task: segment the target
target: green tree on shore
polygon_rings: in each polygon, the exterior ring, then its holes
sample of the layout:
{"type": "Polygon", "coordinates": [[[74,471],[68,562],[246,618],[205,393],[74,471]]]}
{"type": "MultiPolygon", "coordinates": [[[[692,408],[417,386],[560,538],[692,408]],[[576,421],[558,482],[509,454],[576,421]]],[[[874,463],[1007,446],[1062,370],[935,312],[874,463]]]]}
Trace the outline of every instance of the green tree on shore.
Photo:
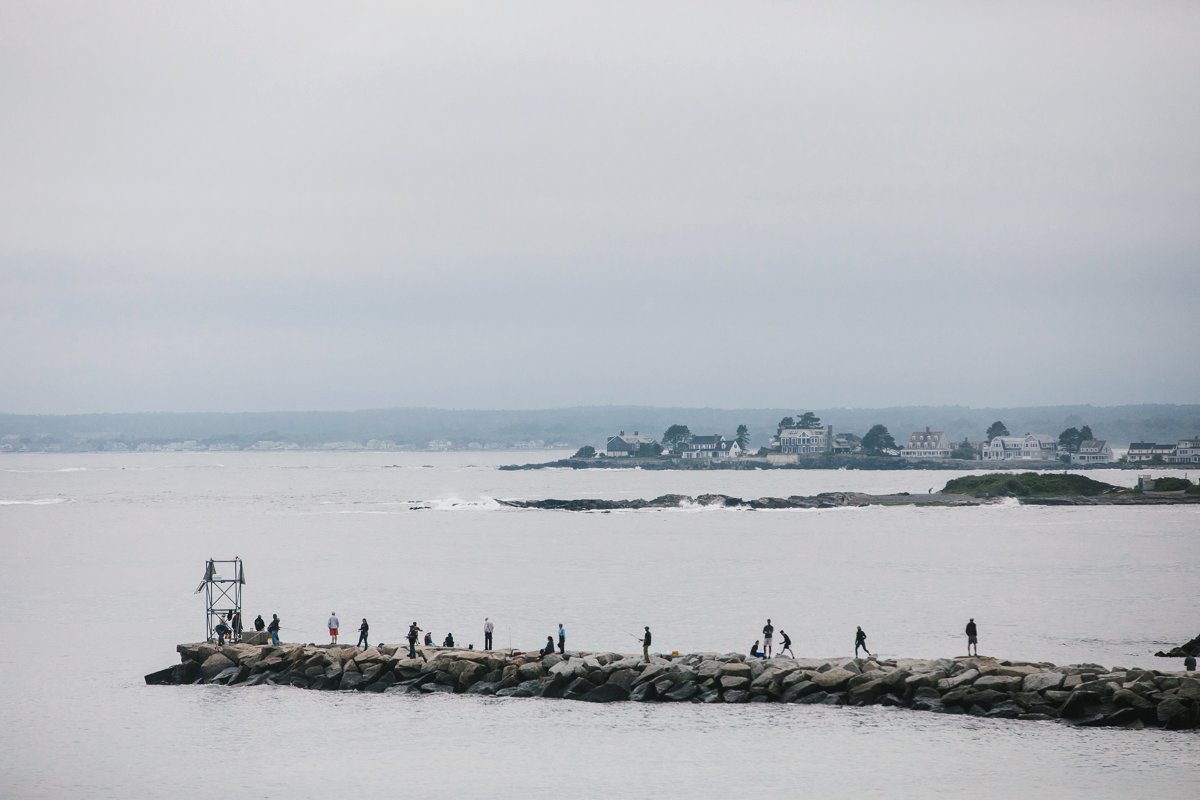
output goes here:
{"type": "Polygon", "coordinates": [[[744,451],[747,447],[749,441],[748,428],[745,424],[741,424],[737,427],[735,440],[740,448],[744,451]]]}
{"type": "Polygon", "coordinates": [[[812,429],[821,427],[821,421],[819,417],[812,412],[806,411],[800,417],[797,423],[796,427],[804,429],[812,429]]]}
{"type": "Polygon", "coordinates": [[[673,424],[664,433],[661,441],[664,448],[668,449],[674,449],[678,444],[690,440],[692,435],[687,425],[673,424]]]}
{"type": "Polygon", "coordinates": [[[585,445],[577,450],[573,456],[573,458],[580,459],[589,459],[595,457],[596,453],[596,449],[590,445],[585,445]]]}
{"type": "Polygon", "coordinates": [[[990,425],[986,433],[986,440],[989,441],[997,437],[1006,436],[1010,435],[1009,431],[1002,421],[997,420],[990,425]]]}
{"type": "Polygon", "coordinates": [[[876,424],[862,437],[862,448],[868,453],[874,455],[883,455],[885,450],[897,450],[898,448],[894,439],[886,427],[881,424],[876,424]]]}

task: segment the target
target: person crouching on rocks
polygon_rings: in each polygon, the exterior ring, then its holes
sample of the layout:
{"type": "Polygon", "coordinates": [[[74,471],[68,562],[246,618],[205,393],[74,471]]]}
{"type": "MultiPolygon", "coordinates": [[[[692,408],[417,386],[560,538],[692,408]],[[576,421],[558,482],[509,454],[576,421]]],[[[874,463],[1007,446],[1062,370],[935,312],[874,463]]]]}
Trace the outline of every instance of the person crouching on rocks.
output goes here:
{"type": "Polygon", "coordinates": [[[225,637],[230,634],[230,629],[226,623],[224,616],[220,614],[218,623],[214,629],[218,636],[218,644],[222,646],[225,644],[225,637]]]}

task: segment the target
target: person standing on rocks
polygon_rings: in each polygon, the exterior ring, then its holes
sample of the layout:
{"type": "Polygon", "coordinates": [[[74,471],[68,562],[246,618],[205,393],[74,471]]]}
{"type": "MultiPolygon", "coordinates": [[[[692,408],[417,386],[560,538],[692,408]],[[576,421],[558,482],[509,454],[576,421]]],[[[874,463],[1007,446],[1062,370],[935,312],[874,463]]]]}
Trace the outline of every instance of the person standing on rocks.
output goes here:
{"type": "Polygon", "coordinates": [[[972,655],[971,650],[973,646],[975,650],[974,655],[978,657],[978,637],[977,626],[973,618],[970,618],[965,628],[965,632],[968,642],[968,656],[972,655]]]}
{"type": "Polygon", "coordinates": [[[337,641],[340,624],[335,612],[331,612],[328,622],[328,626],[331,639],[331,644],[336,645],[337,641]]]}
{"type": "Polygon", "coordinates": [[[418,635],[421,630],[414,620],[411,624],[407,634],[407,638],[409,645],[409,658],[416,658],[416,643],[418,639],[418,635]]]}
{"type": "Polygon", "coordinates": [[[231,624],[234,641],[240,641],[243,629],[242,618],[240,610],[236,610],[231,618],[231,624]]]}
{"type": "Polygon", "coordinates": [[[272,621],[267,625],[267,630],[271,637],[273,646],[279,646],[279,632],[281,625],[280,619],[277,614],[272,615],[272,621]]]}
{"type": "Polygon", "coordinates": [[[565,655],[565,640],[566,636],[565,629],[561,622],[558,627],[558,649],[560,654],[565,655]]]}
{"type": "Polygon", "coordinates": [[[785,653],[789,653],[792,658],[796,658],[791,646],[792,642],[786,631],[781,629],[781,635],[782,639],[780,652],[781,656],[785,653]]]}
{"type": "Polygon", "coordinates": [[[1192,655],[1187,655],[1184,660],[1184,666],[1186,671],[1195,673],[1197,664],[1196,658],[1192,655]]]}
{"type": "Polygon", "coordinates": [[[769,617],[766,624],[762,629],[763,637],[763,655],[768,658],[772,656],[772,643],[774,628],[769,617]]]}
{"type": "Polygon", "coordinates": [[[490,651],[493,645],[493,637],[494,625],[490,619],[490,618],[485,617],[484,628],[484,649],[490,651]]]}
{"type": "Polygon", "coordinates": [[[649,653],[649,649],[652,643],[652,636],[649,626],[644,626],[644,635],[642,640],[643,648],[643,656],[645,664],[650,662],[649,653]]]}
{"type": "Polygon", "coordinates": [[[369,647],[368,640],[369,627],[367,619],[363,618],[360,627],[360,636],[358,642],[358,646],[365,648],[369,647]]]}
{"type": "Polygon", "coordinates": [[[261,632],[265,630],[266,623],[264,621],[261,614],[258,614],[254,622],[254,627],[256,631],[261,632]]]}
{"type": "Polygon", "coordinates": [[[857,628],[855,640],[855,658],[858,658],[858,651],[860,647],[869,657],[871,652],[867,649],[866,640],[866,633],[859,625],[857,628]]]}

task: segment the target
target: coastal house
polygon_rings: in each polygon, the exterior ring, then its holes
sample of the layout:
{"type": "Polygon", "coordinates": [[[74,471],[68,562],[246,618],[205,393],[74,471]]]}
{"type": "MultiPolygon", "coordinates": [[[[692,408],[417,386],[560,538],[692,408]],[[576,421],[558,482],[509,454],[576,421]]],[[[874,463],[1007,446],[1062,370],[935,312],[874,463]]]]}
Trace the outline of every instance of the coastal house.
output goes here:
{"type": "Polygon", "coordinates": [[[726,440],[724,436],[719,434],[691,437],[681,455],[685,459],[712,459],[716,460],[736,458],[742,455],[742,449],[735,440],[726,440]]]}
{"type": "Polygon", "coordinates": [[[907,445],[903,448],[901,455],[907,458],[936,459],[942,459],[949,458],[952,448],[943,431],[933,431],[927,426],[924,431],[916,431],[911,434],[907,445]]]}
{"type": "Polygon", "coordinates": [[[638,431],[634,431],[630,436],[623,429],[618,435],[608,437],[605,453],[607,457],[627,457],[636,456],[642,449],[643,444],[652,447],[658,444],[652,436],[641,435],[638,431]]]}
{"type": "Polygon", "coordinates": [[[1165,459],[1167,463],[1176,464],[1187,464],[1200,463],[1200,434],[1195,437],[1179,441],[1171,454],[1165,459]]]}
{"type": "Polygon", "coordinates": [[[834,440],[832,426],[813,428],[785,428],[779,432],[778,437],[780,452],[785,455],[814,455],[828,452],[832,452],[834,440]]]}
{"type": "Polygon", "coordinates": [[[1005,436],[995,437],[982,446],[982,459],[986,461],[1025,460],[1035,460],[1054,461],[1057,456],[1057,440],[1045,434],[1026,434],[1022,436],[1005,436]]]}
{"type": "Polygon", "coordinates": [[[1134,442],[1129,445],[1126,455],[1126,460],[1131,463],[1147,463],[1155,460],[1164,461],[1175,453],[1176,446],[1172,445],[1147,442],[1134,442]]]}
{"type": "Polygon", "coordinates": [[[1071,464],[1085,464],[1112,463],[1114,459],[1111,446],[1104,440],[1093,440],[1086,440],[1080,444],[1078,452],[1071,454],[1071,464]]]}

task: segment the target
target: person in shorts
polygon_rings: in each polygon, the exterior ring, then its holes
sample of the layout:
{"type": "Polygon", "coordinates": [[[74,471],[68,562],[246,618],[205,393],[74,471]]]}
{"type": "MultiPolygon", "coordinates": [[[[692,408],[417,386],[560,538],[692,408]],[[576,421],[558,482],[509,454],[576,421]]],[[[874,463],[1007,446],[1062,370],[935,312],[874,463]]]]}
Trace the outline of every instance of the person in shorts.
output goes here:
{"type": "Polygon", "coordinates": [[[965,633],[968,640],[968,656],[972,655],[972,647],[974,647],[974,655],[978,657],[978,637],[977,626],[973,618],[970,618],[965,628],[965,633]]]}
{"type": "Polygon", "coordinates": [[[331,612],[328,622],[328,627],[331,639],[331,644],[337,645],[337,641],[340,624],[335,612],[331,612]]]}

